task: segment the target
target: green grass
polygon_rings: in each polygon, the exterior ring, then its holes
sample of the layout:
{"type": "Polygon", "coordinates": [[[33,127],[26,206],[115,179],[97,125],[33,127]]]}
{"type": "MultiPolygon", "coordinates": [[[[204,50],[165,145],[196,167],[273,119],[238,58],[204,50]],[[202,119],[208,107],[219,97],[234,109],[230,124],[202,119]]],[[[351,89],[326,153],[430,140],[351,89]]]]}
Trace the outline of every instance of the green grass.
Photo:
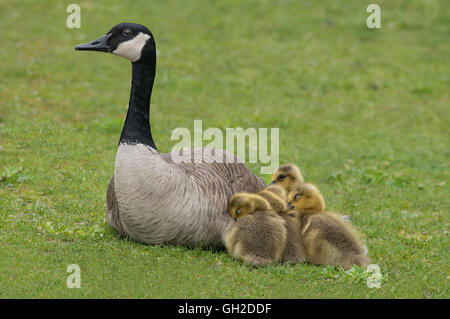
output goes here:
{"type": "MultiPolygon", "coordinates": [[[[60,298],[93,297],[166,298],[253,297],[294,298],[449,298],[449,238],[450,128],[449,85],[449,1],[377,1],[381,7],[382,29],[369,29],[365,26],[367,2],[361,1],[271,1],[135,1],[131,2],[81,1],[82,29],[66,29],[66,5],[75,1],[4,1],[0,2],[1,51],[0,58],[0,297],[60,298]],[[351,216],[353,222],[366,235],[371,260],[380,266],[384,278],[380,289],[368,289],[363,269],[350,272],[307,264],[272,266],[255,270],[231,258],[225,252],[169,246],[151,246],[120,239],[105,221],[105,192],[114,167],[116,146],[126,111],[130,82],[130,63],[108,54],[75,52],[74,46],[94,39],[122,21],[144,23],[155,35],[159,55],[152,105],[152,130],[161,152],[171,150],[170,132],[177,127],[193,128],[193,119],[203,119],[203,127],[280,127],[280,163],[295,162],[304,170],[306,180],[316,183],[323,192],[329,209],[351,216]],[[66,289],[66,266],[78,263],[82,272],[82,289],[66,289]]],[[[260,165],[251,164],[251,169],[258,174],[260,165]]]]}

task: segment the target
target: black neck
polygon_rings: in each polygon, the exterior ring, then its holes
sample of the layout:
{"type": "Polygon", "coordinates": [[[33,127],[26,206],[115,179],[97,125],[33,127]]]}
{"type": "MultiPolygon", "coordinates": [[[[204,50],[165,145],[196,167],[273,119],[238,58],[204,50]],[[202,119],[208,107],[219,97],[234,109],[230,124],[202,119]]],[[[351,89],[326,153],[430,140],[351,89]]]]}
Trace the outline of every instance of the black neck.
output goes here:
{"type": "Polygon", "coordinates": [[[138,62],[132,63],[132,78],[131,91],[127,115],[120,139],[119,143],[144,144],[156,149],[156,146],[152,137],[150,123],[150,101],[155,74],[156,63],[152,61],[154,63],[148,62],[138,62]]]}

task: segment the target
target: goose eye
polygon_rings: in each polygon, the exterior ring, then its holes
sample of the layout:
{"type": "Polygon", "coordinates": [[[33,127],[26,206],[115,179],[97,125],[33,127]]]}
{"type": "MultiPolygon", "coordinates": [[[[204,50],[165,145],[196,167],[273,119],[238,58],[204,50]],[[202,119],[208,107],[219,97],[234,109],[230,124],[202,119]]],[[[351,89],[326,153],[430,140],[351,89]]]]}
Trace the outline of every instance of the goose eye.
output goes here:
{"type": "Polygon", "coordinates": [[[131,29],[127,28],[123,30],[122,33],[123,35],[127,37],[132,35],[132,33],[131,29]]]}
{"type": "Polygon", "coordinates": [[[297,194],[294,198],[295,201],[299,200],[301,196],[300,194],[297,194]]]}
{"type": "Polygon", "coordinates": [[[236,215],[240,215],[241,211],[240,207],[239,209],[236,210],[236,215]]]}
{"type": "Polygon", "coordinates": [[[282,180],[282,179],[286,178],[286,175],[280,174],[282,175],[279,175],[278,179],[282,180]]]}

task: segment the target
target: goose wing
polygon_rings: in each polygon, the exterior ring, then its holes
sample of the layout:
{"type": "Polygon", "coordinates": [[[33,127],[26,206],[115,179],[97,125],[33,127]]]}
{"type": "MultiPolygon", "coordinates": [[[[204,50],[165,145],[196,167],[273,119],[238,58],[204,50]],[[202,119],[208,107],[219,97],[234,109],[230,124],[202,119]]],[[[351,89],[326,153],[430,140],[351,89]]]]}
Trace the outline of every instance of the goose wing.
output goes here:
{"type": "MultiPolygon", "coordinates": [[[[211,148],[198,148],[196,149],[189,150],[191,156],[189,160],[180,164],[193,175],[199,170],[205,170],[210,172],[213,176],[218,175],[226,183],[232,194],[239,192],[258,192],[267,186],[262,179],[254,174],[238,157],[231,153],[223,150],[219,150],[211,148]],[[198,157],[201,161],[199,163],[195,163],[195,159],[198,154],[202,155],[198,157]]],[[[170,163],[173,163],[172,157],[173,153],[160,154],[164,160],[170,163]]],[[[205,182],[207,187],[207,184],[215,184],[213,179],[205,182]]]]}

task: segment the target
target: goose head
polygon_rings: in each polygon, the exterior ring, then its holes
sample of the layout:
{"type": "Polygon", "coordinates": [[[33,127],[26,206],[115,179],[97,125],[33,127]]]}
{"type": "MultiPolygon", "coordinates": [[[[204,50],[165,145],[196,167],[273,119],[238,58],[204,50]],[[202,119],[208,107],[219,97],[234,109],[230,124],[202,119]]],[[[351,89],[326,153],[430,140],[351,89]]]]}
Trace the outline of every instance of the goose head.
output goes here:
{"type": "Polygon", "coordinates": [[[140,62],[154,61],[156,57],[156,46],[151,32],[143,25],[132,23],[120,23],[114,27],[103,36],[91,42],[85,44],[77,45],[74,50],[85,51],[92,51],[107,52],[125,58],[133,63],[140,62]]]}

